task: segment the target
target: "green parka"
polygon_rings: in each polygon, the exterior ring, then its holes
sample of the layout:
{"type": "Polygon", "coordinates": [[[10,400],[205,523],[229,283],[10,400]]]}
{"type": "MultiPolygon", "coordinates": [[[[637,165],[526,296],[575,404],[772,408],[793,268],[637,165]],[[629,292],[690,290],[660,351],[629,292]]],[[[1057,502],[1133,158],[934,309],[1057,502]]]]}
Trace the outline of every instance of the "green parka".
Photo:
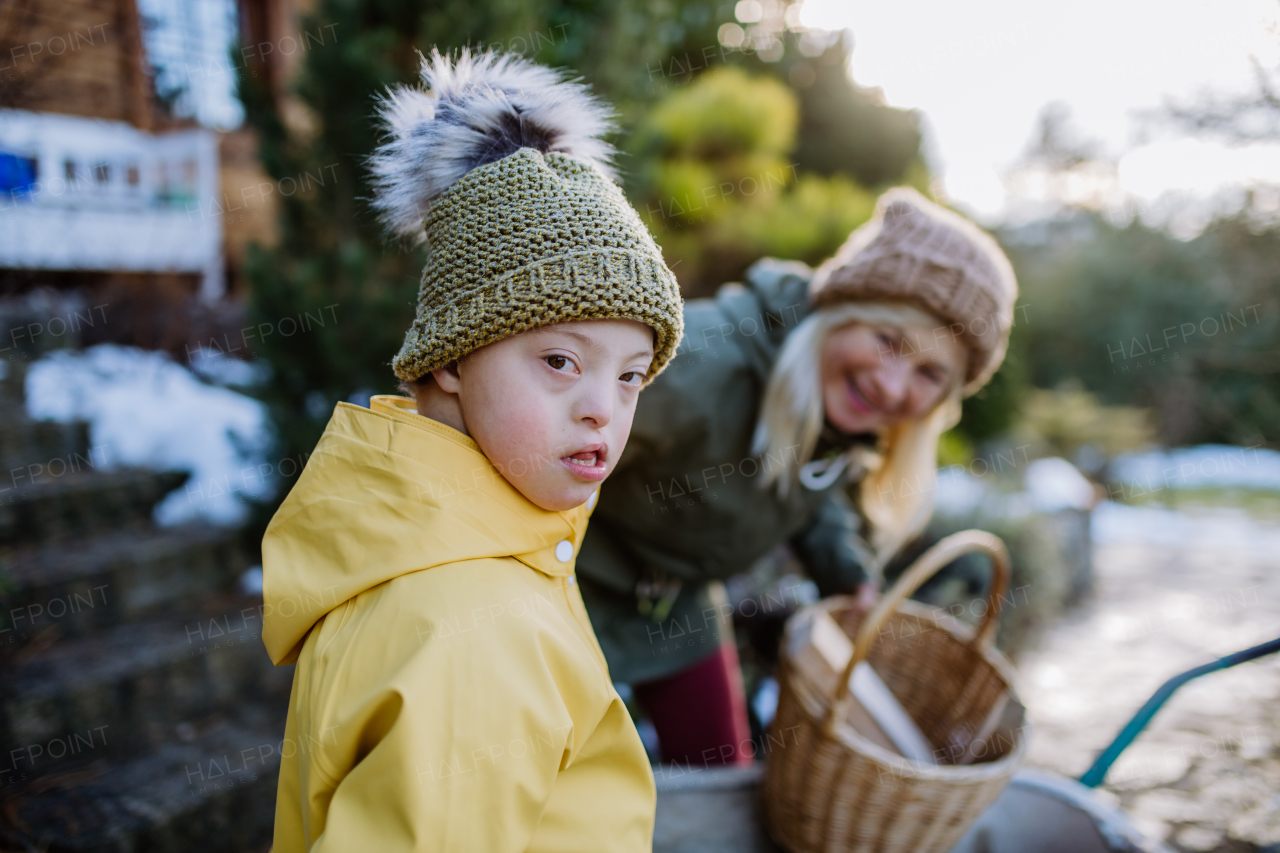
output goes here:
{"type": "Polygon", "coordinates": [[[784,500],[761,486],[763,471],[781,461],[752,455],[751,445],[766,382],[786,336],[804,319],[810,307],[807,292],[812,271],[802,264],[765,259],[748,270],[745,284],[725,284],[713,298],[685,302],[685,338],[670,365],[640,396],[627,448],[604,487],[577,561],[582,594],[614,681],[627,683],[663,677],[690,666],[716,650],[730,611],[718,580],[743,572],[781,543],[788,543],[824,596],[849,591],[865,578],[866,549],[859,537],[860,520],[843,493],[844,476],[819,492],[797,485],[784,500]],[[665,605],[647,606],[652,598],[660,599],[667,579],[679,579],[679,595],[665,605]]]}

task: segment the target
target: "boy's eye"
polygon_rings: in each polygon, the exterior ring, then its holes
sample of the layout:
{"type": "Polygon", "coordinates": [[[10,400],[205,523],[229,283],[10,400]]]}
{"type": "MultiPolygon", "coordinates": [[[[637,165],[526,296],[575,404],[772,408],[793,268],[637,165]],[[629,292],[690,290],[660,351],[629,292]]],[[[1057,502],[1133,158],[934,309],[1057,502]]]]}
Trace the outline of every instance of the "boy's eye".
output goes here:
{"type": "Polygon", "coordinates": [[[642,374],[635,371],[628,371],[620,376],[620,380],[628,384],[637,384],[643,379],[642,374]]]}
{"type": "Polygon", "coordinates": [[[554,355],[545,358],[545,360],[554,370],[561,370],[568,364],[568,360],[564,356],[554,355]]]}

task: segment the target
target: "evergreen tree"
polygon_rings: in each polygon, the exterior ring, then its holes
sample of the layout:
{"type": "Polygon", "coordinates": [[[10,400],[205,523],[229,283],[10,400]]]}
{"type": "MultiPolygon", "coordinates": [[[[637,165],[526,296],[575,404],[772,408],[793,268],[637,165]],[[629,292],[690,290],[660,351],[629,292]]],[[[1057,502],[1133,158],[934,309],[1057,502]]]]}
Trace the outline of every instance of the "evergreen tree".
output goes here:
{"type": "Polygon", "coordinates": [[[1012,245],[1027,314],[1025,352],[1031,383],[1047,389],[1077,378],[1104,403],[1147,407],[1155,413],[1162,440],[1169,443],[1222,442],[1250,445],[1280,443],[1280,348],[1276,346],[1280,309],[1280,227],[1255,221],[1248,210],[1216,221],[1196,238],[1184,241],[1135,221],[1119,227],[1096,215],[1079,212],[1045,228],[1037,241],[1012,245]]]}

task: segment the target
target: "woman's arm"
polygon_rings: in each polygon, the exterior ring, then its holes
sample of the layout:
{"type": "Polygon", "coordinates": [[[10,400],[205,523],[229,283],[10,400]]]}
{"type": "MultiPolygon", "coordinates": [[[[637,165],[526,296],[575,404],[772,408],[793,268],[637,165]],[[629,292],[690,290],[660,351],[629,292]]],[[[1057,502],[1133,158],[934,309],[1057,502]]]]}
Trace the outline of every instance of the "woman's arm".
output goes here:
{"type": "Polygon", "coordinates": [[[822,503],[809,526],[790,540],[792,550],[816,584],[822,596],[853,593],[860,585],[868,583],[870,573],[868,569],[874,565],[874,557],[860,535],[860,522],[847,498],[837,489],[822,503]]]}

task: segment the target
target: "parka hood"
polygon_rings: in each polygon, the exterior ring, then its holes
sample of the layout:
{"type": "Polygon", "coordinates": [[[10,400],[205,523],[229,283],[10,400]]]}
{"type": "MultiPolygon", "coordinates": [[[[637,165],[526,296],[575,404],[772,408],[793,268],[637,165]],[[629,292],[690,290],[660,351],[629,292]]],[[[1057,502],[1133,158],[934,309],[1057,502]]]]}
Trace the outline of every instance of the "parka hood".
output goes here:
{"type": "Polygon", "coordinates": [[[459,432],[415,413],[412,399],[376,395],[367,408],[340,402],[297,483],[272,519],[263,540],[264,643],[275,664],[293,663],[308,632],[323,616],[364,591],[402,575],[460,561],[509,556],[551,577],[571,575],[595,497],[582,507],[554,513],[534,505],[501,476],[473,440],[459,432]]]}

